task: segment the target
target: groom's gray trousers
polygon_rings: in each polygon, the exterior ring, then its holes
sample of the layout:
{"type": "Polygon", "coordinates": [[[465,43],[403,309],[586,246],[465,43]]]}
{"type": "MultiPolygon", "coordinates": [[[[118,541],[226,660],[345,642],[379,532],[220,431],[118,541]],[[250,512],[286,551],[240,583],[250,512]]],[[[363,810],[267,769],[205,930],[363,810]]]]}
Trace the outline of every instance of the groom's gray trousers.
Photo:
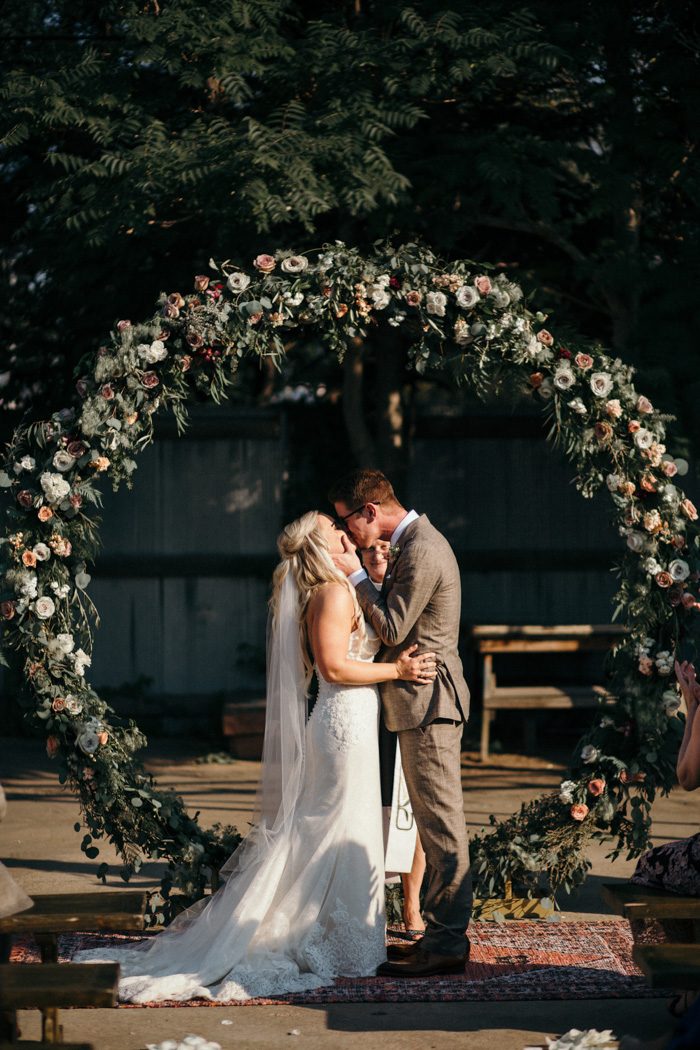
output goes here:
{"type": "Polygon", "coordinates": [[[460,753],[463,724],[439,720],[417,728],[398,731],[404,774],[420,838],[425,851],[427,864],[423,915],[427,926],[423,945],[428,951],[444,955],[460,956],[466,954],[465,931],[472,907],[472,889],[468,843],[463,806],[460,753]]]}

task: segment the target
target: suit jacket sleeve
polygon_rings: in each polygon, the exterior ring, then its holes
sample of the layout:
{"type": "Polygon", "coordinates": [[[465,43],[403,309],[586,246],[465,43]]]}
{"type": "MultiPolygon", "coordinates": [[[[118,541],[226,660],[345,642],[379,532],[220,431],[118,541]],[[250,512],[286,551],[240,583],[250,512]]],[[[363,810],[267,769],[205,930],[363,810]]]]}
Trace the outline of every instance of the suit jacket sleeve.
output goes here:
{"type": "Polygon", "coordinates": [[[410,633],[434,592],[439,582],[439,571],[428,550],[417,544],[412,544],[399,557],[392,571],[392,584],[386,592],[378,593],[370,580],[364,580],[357,587],[356,592],[361,609],[386,647],[395,647],[401,645],[410,633]]]}

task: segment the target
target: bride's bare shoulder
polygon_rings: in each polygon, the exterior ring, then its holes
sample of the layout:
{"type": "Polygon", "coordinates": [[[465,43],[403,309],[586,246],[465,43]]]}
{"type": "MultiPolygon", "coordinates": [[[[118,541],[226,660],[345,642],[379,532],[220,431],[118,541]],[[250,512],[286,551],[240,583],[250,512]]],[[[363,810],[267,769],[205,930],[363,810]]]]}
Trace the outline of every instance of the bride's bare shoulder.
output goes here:
{"type": "Polygon", "coordinates": [[[352,610],[353,604],[348,588],[341,583],[332,581],[323,584],[315,590],[309,601],[308,608],[310,615],[314,616],[319,614],[330,615],[347,614],[348,610],[352,610]]]}

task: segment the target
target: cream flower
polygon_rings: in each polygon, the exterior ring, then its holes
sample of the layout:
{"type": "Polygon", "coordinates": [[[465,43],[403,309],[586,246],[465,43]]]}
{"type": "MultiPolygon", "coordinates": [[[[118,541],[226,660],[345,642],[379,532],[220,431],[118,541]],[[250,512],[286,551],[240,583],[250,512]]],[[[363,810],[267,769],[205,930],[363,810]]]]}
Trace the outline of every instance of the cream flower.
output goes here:
{"type": "Polygon", "coordinates": [[[457,290],[455,297],[458,305],[463,309],[470,309],[480,300],[480,296],[476,288],[468,285],[462,285],[457,290]]]}
{"type": "Polygon", "coordinates": [[[613,387],[613,380],[609,373],[601,372],[597,372],[591,374],[590,385],[593,392],[597,397],[607,397],[613,387]]]}
{"type": "Polygon", "coordinates": [[[41,562],[48,561],[51,556],[51,549],[45,544],[41,542],[33,546],[32,552],[37,560],[41,562]]]}
{"type": "Polygon", "coordinates": [[[56,504],[65,498],[70,492],[70,485],[60,474],[56,474],[45,472],[40,476],[40,485],[49,503],[56,504]]]}
{"type": "Polygon", "coordinates": [[[440,317],[444,317],[447,300],[446,295],[442,292],[431,292],[426,293],[426,309],[428,313],[440,317]]]}
{"type": "Polygon", "coordinates": [[[137,348],[137,353],[147,364],[154,364],[166,358],[168,353],[164,341],[157,339],[150,344],[139,344],[137,348]]]}
{"type": "Polygon", "coordinates": [[[238,293],[246,290],[250,284],[251,278],[246,274],[242,272],[234,272],[227,277],[227,286],[230,291],[234,293],[238,293]]]}
{"type": "Polygon", "coordinates": [[[283,260],[281,264],[281,268],[284,273],[297,274],[306,270],[308,266],[308,259],[303,256],[292,256],[283,260]]]}
{"type": "Polygon", "coordinates": [[[553,385],[559,390],[564,391],[569,389],[576,381],[574,374],[568,365],[559,365],[553,375],[553,385]]]}
{"type": "Polygon", "coordinates": [[[682,582],[687,579],[690,573],[690,568],[688,563],[682,559],[675,559],[668,565],[668,570],[674,581],[678,582],[682,582]]]}
{"type": "Polygon", "coordinates": [[[650,448],[654,441],[654,436],[652,432],[647,429],[642,427],[635,432],[633,440],[638,449],[646,449],[650,448]]]}
{"type": "Polygon", "coordinates": [[[54,455],[52,461],[53,466],[60,472],[64,472],[70,469],[75,463],[75,459],[70,453],[63,449],[59,449],[54,455]]]}
{"type": "Polygon", "coordinates": [[[33,606],[33,610],[38,618],[43,620],[48,619],[55,613],[55,605],[53,599],[47,596],[43,596],[36,599],[33,606]]]}

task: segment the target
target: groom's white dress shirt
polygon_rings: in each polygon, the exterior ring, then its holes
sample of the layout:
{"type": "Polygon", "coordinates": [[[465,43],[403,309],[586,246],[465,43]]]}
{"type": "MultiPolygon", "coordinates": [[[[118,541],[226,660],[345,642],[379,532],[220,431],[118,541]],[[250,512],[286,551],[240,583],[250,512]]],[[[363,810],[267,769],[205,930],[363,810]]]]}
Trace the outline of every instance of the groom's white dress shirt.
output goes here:
{"type": "MultiPolygon", "coordinates": [[[[419,515],[414,509],[411,509],[398,524],[392,534],[390,540],[392,546],[397,544],[400,537],[406,528],[414,521],[418,519],[419,515]]],[[[362,581],[369,578],[366,570],[363,568],[352,573],[348,578],[351,584],[356,587],[362,581]]]]}

